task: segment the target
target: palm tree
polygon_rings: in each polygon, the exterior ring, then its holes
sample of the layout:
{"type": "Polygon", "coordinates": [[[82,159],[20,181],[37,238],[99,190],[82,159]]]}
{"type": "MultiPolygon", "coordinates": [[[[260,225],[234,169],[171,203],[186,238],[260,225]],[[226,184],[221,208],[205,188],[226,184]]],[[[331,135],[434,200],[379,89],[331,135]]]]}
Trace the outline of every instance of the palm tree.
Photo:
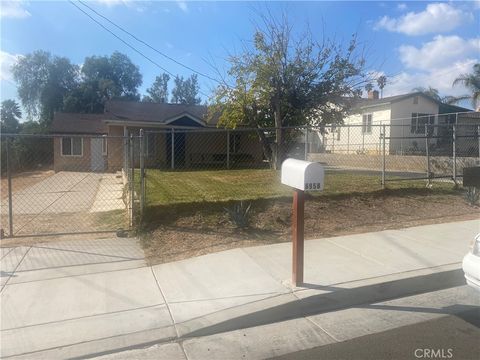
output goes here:
{"type": "Polygon", "coordinates": [[[466,98],[461,96],[459,97],[452,96],[450,95],[444,96],[440,96],[438,89],[437,89],[430,86],[428,88],[420,87],[413,88],[412,91],[416,92],[420,92],[440,102],[445,104],[452,105],[457,103],[465,99],[466,98]]]}
{"type": "Polygon", "coordinates": [[[442,97],[439,94],[439,93],[438,89],[432,88],[430,85],[428,88],[420,87],[416,87],[411,90],[414,92],[420,92],[438,101],[442,101],[442,97]]]}
{"type": "Polygon", "coordinates": [[[471,99],[473,107],[476,109],[480,106],[480,63],[476,63],[473,67],[473,72],[469,74],[463,74],[456,78],[453,83],[453,86],[460,84],[464,86],[471,91],[471,95],[465,95],[457,98],[460,100],[458,101],[466,99],[471,99]]]}
{"type": "Polygon", "coordinates": [[[378,87],[380,88],[381,98],[383,98],[383,90],[386,85],[387,81],[387,79],[385,75],[382,75],[378,77],[377,82],[378,87]]]}

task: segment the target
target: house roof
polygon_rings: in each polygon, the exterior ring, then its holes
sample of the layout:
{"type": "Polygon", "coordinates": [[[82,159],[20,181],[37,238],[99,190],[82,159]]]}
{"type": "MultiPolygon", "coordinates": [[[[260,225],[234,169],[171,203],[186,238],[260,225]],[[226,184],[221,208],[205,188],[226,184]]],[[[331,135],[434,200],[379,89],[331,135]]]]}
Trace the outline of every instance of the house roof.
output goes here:
{"type": "Polygon", "coordinates": [[[131,121],[146,122],[153,122],[167,124],[172,121],[183,116],[187,116],[196,119],[205,125],[205,120],[204,119],[207,112],[207,107],[202,105],[190,105],[180,104],[158,103],[140,102],[126,101],[108,101],[105,105],[105,115],[109,116],[111,115],[118,119],[122,119],[131,121]]]}
{"type": "Polygon", "coordinates": [[[207,107],[202,105],[194,105],[122,101],[106,101],[104,113],[100,114],[64,113],[55,113],[51,128],[52,133],[103,134],[107,133],[106,123],[111,122],[122,122],[127,124],[138,123],[139,126],[148,123],[154,123],[160,125],[184,127],[202,126],[210,126],[215,125],[216,121],[214,120],[208,125],[205,120],[207,111],[207,107]]]}
{"type": "Polygon", "coordinates": [[[404,94],[376,99],[359,98],[352,101],[352,109],[360,109],[364,108],[391,104],[409,98],[416,96],[421,96],[430,100],[440,105],[439,113],[462,112],[468,112],[473,110],[468,109],[458,106],[445,104],[430,96],[429,96],[422,92],[411,92],[413,93],[404,94]]]}
{"type": "Polygon", "coordinates": [[[103,120],[106,117],[102,114],[91,114],[69,113],[55,113],[51,127],[51,131],[54,133],[97,134],[106,134],[107,130],[103,120]]]}

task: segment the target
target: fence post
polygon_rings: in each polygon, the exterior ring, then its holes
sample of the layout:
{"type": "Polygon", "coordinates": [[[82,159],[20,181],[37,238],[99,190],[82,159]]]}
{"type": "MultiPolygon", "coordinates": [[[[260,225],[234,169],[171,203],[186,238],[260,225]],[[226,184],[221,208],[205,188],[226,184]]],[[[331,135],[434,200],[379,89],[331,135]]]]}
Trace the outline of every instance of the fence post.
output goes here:
{"type": "Polygon", "coordinates": [[[141,215],[143,216],[144,211],[145,207],[145,158],[144,160],[145,154],[145,143],[144,130],[140,128],[140,135],[139,139],[140,145],[139,143],[140,149],[140,205],[141,215]]]}
{"type": "Polygon", "coordinates": [[[8,200],[9,228],[9,236],[12,237],[14,236],[13,229],[13,213],[12,190],[12,179],[11,174],[10,143],[10,139],[8,136],[6,139],[6,155],[8,186],[8,200]]]}
{"type": "Polygon", "coordinates": [[[365,133],[366,132],[362,131],[362,153],[365,153],[365,133]]]}
{"type": "Polygon", "coordinates": [[[350,125],[347,125],[347,154],[351,153],[349,152],[350,138],[350,125]]]}
{"type": "Polygon", "coordinates": [[[457,169],[456,166],[456,125],[455,123],[452,127],[452,148],[453,168],[453,180],[456,186],[457,169]]]}
{"type": "Polygon", "coordinates": [[[428,124],[425,124],[425,144],[426,152],[427,172],[427,186],[431,186],[431,182],[430,177],[431,177],[430,172],[431,174],[430,168],[430,164],[429,145],[429,141],[428,124]]]}
{"type": "Polygon", "coordinates": [[[308,159],[308,126],[306,126],[305,129],[305,148],[304,153],[305,151],[304,160],[307,161],[308,159]]]}
{"type": "Polygon", "coordinates": [[[229,129],[227,129],[226,134],[226,161],[227,169],[230,169],[230,133],[229,129]]]}
{"type": "Polygon", "coordinates": [[[336,153],[335,152],[335,133],[332,129],[334,128],[331,129],[332,141],[332,154],[336,153]]]}
{"type": "Polygon", "coordinates": [[[134,170],[135,166],[134,161],[134,150],[133,133],[131,133],[129,138],[129,142],[130,172],[130,226],[134,226],[134,199],[135,201],[134,194],[134,170]]]}
{"type": "Polygon", "coordinates": [[[175,132],[174,134],[175,129],[172,128],[171,131],[171,169],[174,169],[175,167],[175,160],[174,162],[175,154],[175,132]]]}
{"type": "Polygon", "coordinates": [[[382,138],[383,142],[382,143],[382,178],[381,182],[382,184],[382,188],[385,189],[386,166],[386,125],[383,125],[382,128],[382,138]]]}

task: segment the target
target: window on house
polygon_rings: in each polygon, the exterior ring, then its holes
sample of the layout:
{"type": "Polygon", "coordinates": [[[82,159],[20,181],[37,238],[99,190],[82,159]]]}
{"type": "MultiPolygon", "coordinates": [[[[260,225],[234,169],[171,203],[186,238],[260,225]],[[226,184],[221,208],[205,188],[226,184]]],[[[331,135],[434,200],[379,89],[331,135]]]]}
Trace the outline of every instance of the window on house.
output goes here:
{"type": "MultiPolygon", "coordinates": [[[[148,133],[146,137],[145,150],[145,152],[147,157],[153,156],[155,155],[156,143],[156,134],[152,133],[148,133]]],[[[171,135],[166,135],[169,136],[171,135]]]]}
{"type": "MultiPolygon", "coordinates": [[[[426,125],[434,125],[435,121],[435,115],[430,114],[416,113],[412,113],[411,122],[411,133],[414,134],[425,134],[425,131],[426,125]]],[[[433,132],[433,126],[428,126],[428,132],[430,136],[433,132]]]]}
{"type": "Polygon", "coordinates": [[[418,96],[415,96],[413,99],[413,104],[418,104],[418,96]]]}
{"type": "Polygon", "coordinates": [[[372,114],[364,114],[362,118],[362,133],[365,134],[371,134],[372,132],[372,114]]]}
{"type": "Polygon", "coordinates": [[[103,155],[107,155],[108,151],[107,137],[106,139],[105,135],[102,139],[102,153],[103,155]]]}
{"type": "Polygon", "coordinates": [[[335,135],[336,140],[339,141],[340,139],[341,127],[338,127],[334,125],[332,125],[331,130],[331,131],[333,135],[334,137],[335,135]]]}
{"type": "Polygon", "coordinates": [[[77,137],[63,137],[61,140],[62,155],[65,156],[82,156],[83,154],[83,138],[77,137]]]}
{"type": "Polygon", "coordinates": [[[240,138],[241,134],[237,133],[233,133],[235,134],[230,134],[229,145],[229,152],[234,154],[239,152],[240,148],[240,138]]]}

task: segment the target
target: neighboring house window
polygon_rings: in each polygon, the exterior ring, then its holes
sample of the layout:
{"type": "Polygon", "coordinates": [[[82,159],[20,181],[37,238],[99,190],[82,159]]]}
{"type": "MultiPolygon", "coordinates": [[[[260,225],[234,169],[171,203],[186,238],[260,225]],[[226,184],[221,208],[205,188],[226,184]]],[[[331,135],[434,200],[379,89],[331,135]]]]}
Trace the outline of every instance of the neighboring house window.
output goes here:
{"type": "Polygon", "coordinates": [[[107,155],[108,151],[107,137],[106,139],[105,135],[102,139],[102,153],[103,155],[107,155]]]}
{"type": "Polygon", "coordinates": [[[230,134],[229,145],[229,151],[234,154],[239,152],[240,146],[240,138],[241,134],[237,133],[233,134],[230,134]]]}
{"type": "Polygon", "coordinates": [[[83,138],[77,137],[62,137],[61,140],[62,155],[65,156],[83,156],[83,138]]]}
{"type": "MultiPolygon", "coordinates": [[[[435,115],[430,114],[416,113],[412,113],[411,122],[411,133],[414,134],[425,134],[425,127],[427,124],[430,125],[434,125],[435,121],[435,115]]],[[[430,126],[428,130],[430,136],[433,132],[433,126],[430,126]]]]}
{"type": "Polygon", "coordinates": [[[337,141],[341,140],[340,139],[341,127],[338,127],[334,125],[331,126],[331,131],[334,136],[335,136],[337,141]]]}
{"type": "Polygon", "coordinates": [[[415,96],[413,99],[413,104],[418,104],[418,96],[415,96]]]}
{"type": "Polygon", "coordinates": [[[372,130],[372,114],[364,114],[362,118],[362,133],[367,134],[371,134],[372,130]]]}

